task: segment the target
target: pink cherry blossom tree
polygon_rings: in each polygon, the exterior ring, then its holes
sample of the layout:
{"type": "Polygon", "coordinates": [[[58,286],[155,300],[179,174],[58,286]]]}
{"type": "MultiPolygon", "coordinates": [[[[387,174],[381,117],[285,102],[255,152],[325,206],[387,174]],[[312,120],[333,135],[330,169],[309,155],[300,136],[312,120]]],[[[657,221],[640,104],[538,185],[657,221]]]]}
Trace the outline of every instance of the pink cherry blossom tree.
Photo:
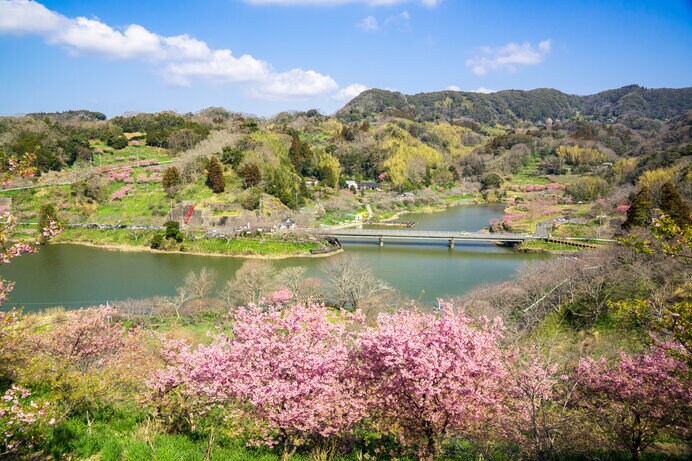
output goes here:
{"type": "Polygon", "coordinates": [[[507,351],[506,361],[510,376],[510,387],[512,396],[508,403],[508,418],[505,426],[508,430],[505,435],[514,441],[529,458],[544,460],[553,458],[561,447],[572,445],[565,440],[574,432],[567,429],[576,427],[576,413],[570,406],[579,380],[577,375],[572,377],[565,373],[560,373],[560,368],[556,363],[550,349],[536,345],[527,350],[507,351]]]}
{"type": "Polygon", "coordinates": [[[53,325],[35,336],[34,353],[31,359],[31,364],[23,373],[24,382],[51,386],[67,412],[102,405],[116,405],[144,387],[143,382],[150,372],[151,362],[156,356],[146,351],[146,334],[138,328],[128,329],[114,319],[118,312],[111,307],[102,307],[68,311],[57,317],[53,325]]]}
{"type": "Polygon", "coordinates": [[[347,313],[340,314],[345,317],[331,322],[324,308],[317,306],[251,306],[234,312],[234,324],[231,336],[218,335],[209,346],[200,346],[193,350],[186,347],[174,347],[167,355],[171,365],[156,373],[150,384],[154,404],[164,402],[174,393],[174,400],[188,403],[192,413],[203,414],[220,405],[228,410],[232,410],[238,418],[254,422],[251,436],[253,443],[269,445],[282,444],[285,459],[299,446],[312,438],[326,438],[345,431],[361,418],[363,408],[352,396],[349,377],[347,373],[348,356],[346,328],[349,322],[347,313]]]}
{"type": "Polygon", "coordinates": [[[654,347],[634,356],[621,353],[620,361],[610,366],[604,358],[598,361],[584,359],[575,370],[582,377],[575,403],[585,412],[588,419],[595,423],[614,444],[629,451],[633,460],[638,460],[641,451],[653,443],[658,435],[666,431],[689,436],[689,422],[692,415],[692,383],[686,363],[669,355],[663,347],[654,347]]]}
{"type": "Polygon", "coordinates": [[[472,436],[479,427],[489,430],[503,412],[503,403],[508,375],[503,364],[498,342],[503,328],[501,322],[482,321],[477,325],[469,318],[458,312],[454,312],[451,305],[443,305],[442,314],[424,313],[415,309],[378,317],[377,328],[367,329],[360,336],[353,354],[353,373],[357,375],[368,412],[379,420],[384,430],[394,432],[404,445],[417,446],[421,459],[431,459],[440,452],[443,439],[450,435],[462,437],[472,436]]]}
{"type": "Polygon", "coordinates": [[[97,308],[82,309],[66,312],[63,319],[52,329],[37,337],[40,350],[60,361],[70,363],[82,370],[102,362],[125,346],[126,329],[112,319],[118,313],[114,308],[102,306],[97,308]]]}

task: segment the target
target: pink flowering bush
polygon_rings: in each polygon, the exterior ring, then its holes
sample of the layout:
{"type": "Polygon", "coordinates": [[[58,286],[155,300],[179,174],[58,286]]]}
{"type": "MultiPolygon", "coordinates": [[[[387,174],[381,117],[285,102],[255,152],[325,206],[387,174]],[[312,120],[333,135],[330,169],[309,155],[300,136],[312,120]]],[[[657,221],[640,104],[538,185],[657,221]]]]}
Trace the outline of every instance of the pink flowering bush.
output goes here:
{"type": "Polygon", "coordinates": [[[108,172],[108,178],[112,180],[119,181],[124,181],[129,178],[131,178],[132,168],[128,167],[118,169],[114,169],[108,172]]]}
{"type": "Polygon", "coordinates": [[[572,400],[578,379],[570,379],[568,374],[559,372],[557,365],[548,361],[540,348],[534,348],[527,351],[518,351],[505,355],[510,376],[509,389],[512,395],[508,402],[508,411],[503,435],[514,441],[528,459],[548,459],[555,458],[559,447],[570,446],[569,441],[565,440],[566,434],[573,435],[575,430],[565,431],[567,427],[574,426],[574,413],[567,406],[572,400]]]}
{"type": "Polygon", "coordinates": [[[471,437],[482,432],[489,433],[503,414],[508,378],[498,341],[501,337],[503,328],[500,321],[481,321],[477,327],[471,319],[458,312],[454,312],[451,305],[442,305],[442,314],[426,313],[417,310],[401,311],[393,315],[382,315],[378,318],[377,327],[366,330],[359,337],[352,355],[352,371],[359,383],[360,397],[369,415],[377,415],[378,429],[396,435],[402,444],[417,447],[420,459],[431,459],[440,452],[442,440],[449,436],[471,437]]]}
{"type": "Polygon", "coordinates": [[[157,182],[155,183],[161,182],[162,178],[163,177],[159,174],[155,173],[148,176],[144,174],[140,175],[136,178],[136,182],[139,183],[146,183],[157,182]]]}
{"type": "Polygon", "coordinates": [[[63,406],[69,409],[85,409],[102,404],[112,405],[135,392],[141,387],[145,375],[149,370],[153,356],[146,351],[145,344],[146,335],[138,329],[127,329],[113,318],[117,312],[112,307],[101,307],[68,311],[56,317],[54,326],[34,337],[34,353],[31,359],[31,365],[24,371],[23,380],[31,385],[48,385],[59,398],[63,406]]]}
{"type": "Polygon", "coordinates": [[[132,185],[128,185],[119,189],[111,194],[111,200],[120,200],[126,197],[134,188],[132,185]]]}
{"type": "MultiPolygon", "coordinates": [[[[176,343],[164,351],[170,365],[155,374],[150,383],[150,402],[160,411],[176,407],[180,402],[185,404],[184,417],[193,430],[200,418],[220,407],[228,412],[227,424],[250,437],[253,443],[269,445],[282,444],[285,455],[314,437],[327,437],[347,431],[361,416],[361,406],[352,396],[353,386],[349,384],[346,332],[347,321],[330,322],[323,308],[317,306],[265,307],[251,305],[235,312],[232,336],[218,335],[209,346],[200,345],[194,350],[176,343]],[[246,422],[238,428],[239,421],[246,422]]],[[[180,421],[180,414],[164,416],[180,421]]]]}
{"type": "Polygon", "coordinates": [[[48,415],[49,403],[43,400],[31,399],[31,393],[28,389],[12,385],[0,399],[0,456],[14,452],[21,446],[31,448],[42,436],[41,427],[54,424],[56,420],[48,415]]]}
{"type": "Polygon", "coordinates": [[[38,337],[39,349],[58,360],[71,363],[82,369],[94,365],[102,364],[105,359],[124,347],[126,333],[124,327],[112,321],[117,312],[111,307],[83,309],[65,312],[65,318],[53,329],[38,337]]]}
{"type": "Polygon", "coordinates": [[[667,431],[684,436],[690,436],[689,420],[692,410],[692,382],[686,363],[672,356],[662,347],[654,347],[633,356],[622,353],[619,362],[609,365],[604,358],[597,361],[589,358],[582,360],[575,372],[582,377],[575,404],[583,410],[587,418],[602,431],[602,435],[616,446],[629,451],[633,460],[637,460],[641,451],[655,442],[658,435],[667,431]]]}
{"type": "Polygon", "coordinates": [[[284,305],[290,302],[293,298],[293,294],[287,287],[281,286],[278,290],[270,294],[268,298],[271,303],[275,305],[284,305]]]}

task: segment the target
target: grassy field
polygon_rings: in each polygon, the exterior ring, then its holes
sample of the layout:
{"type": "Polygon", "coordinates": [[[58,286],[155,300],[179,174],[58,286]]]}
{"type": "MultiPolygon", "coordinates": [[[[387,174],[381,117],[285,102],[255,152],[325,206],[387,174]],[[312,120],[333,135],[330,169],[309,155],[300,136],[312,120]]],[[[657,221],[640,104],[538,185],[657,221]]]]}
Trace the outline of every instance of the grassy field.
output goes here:
{"type": "MultiPolygon", "coordinates": [[[[197,238],[193,240],[185,240],[180,246],[176,246],[173,250],[195,253],[199,253],[238,256],[271,256],[292,255],[296,256],[309,254],[310,250],[322,248],[321,243],[314,241],[296,241],[283,239],[279,236],[267,236],[263,237],[246,237],[234,239],[228,242],[222,239],[211,239],[197,238]]],[[[148,249],[152,238],[157,232],[153,230],[105,229],[68,228],[52,240],[58,243],[86,243],[105,246],[113,245],[118,246],[127,246],[142,249],[148,249]]]]}
{"type": "Polygon", "coordinates": [[[528,240],[520,244],[517,248],[518,251],[533,252],[575,252],[583,250],[583,248],[567,245],[536,239],[537,240],[528,240]]]}

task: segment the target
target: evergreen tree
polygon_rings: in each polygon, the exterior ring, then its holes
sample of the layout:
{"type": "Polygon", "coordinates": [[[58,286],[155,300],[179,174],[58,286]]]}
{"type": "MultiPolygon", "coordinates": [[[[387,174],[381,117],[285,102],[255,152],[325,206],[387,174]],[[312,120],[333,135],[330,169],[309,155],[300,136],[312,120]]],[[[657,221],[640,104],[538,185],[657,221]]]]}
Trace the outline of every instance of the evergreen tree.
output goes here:
{"type": "Polygon", "coordinates": [[[183,235],[180,230],[180,226],[179,222],[175,221],[167,221],[165,224],[165,238],[167,239],[174,240],[180,244],[183,240],[183,235]]]}
{"type": "Polygon", "coordinates": [[[310,161],[312,157],[312,152],[308,144],[309,143],[302,143],[301,148],[301,153],[300,162],[297,168],[298,172],[303,175],[307,175],[310,168],[310,161]]]}
{"type": "Polygon", "coordinates": [[[225,188],[225,179],[223,173],[223,168],[216,156],[212,156],[209,164],[206,185],[215,193],[219,193],[224,192],[225,188]]]}
{"type": "Polygon", "coordinates": [[[302,144],[298,136],[299,135],[293,135],[291,145],[289,149],[289,157],[291,162],[298,172],[300,170],[300,166],[302,163],[302,157],[303,153],[302,144]]]}
{"type": "Polygon", "coordinates": [[[649,218],[652,205],[650,193],[648,188],[645,185],[635,196],[627,212],[627,220],[622,224],[623,229],[629,229],[632,227],[639,226],[643,227],[649,225],[649,218]]]}
{"type": "Polygon", "coordinates": [[[162,179],[162,184],[164,189],[169,195],[173,195],[176,189],[181,183],[181,175],[179,170],[176,166],[172,166],[165,170],[162,179]]]}
{"type": "Polygon", "coordinates": [[[691,225],[690,211],[689,207],[671,183],[667,183],[662,186],[661,193],[661,210],[680,226],[691,225]]]}

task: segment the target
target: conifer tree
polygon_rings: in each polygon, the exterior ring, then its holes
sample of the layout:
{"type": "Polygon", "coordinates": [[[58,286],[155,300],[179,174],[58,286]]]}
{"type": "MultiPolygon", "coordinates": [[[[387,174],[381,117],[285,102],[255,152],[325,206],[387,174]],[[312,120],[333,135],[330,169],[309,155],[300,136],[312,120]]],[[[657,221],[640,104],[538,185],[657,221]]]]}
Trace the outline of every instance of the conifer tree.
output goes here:
{"type": "Polygon", "coordinates": [[[219,193],[224,192],[225,188],[225,180],[223,174],[223,168],[216,156],[212,156],[209,164],[207,180],[206,185],[215,193],[219,193]]]}
{"type": "Polygon", "coordinates": [[[692,220],[690,217],[690,208],[684,201],[675,188],[671,183],[667,183],[662,186],[661,193],[661,210],[680,226],[690,225],[692,220]]]}
{"type": "Polygon", "coordinates": [[[181,182],[181,175],[179,170],[175,165],[166,169],[163,175],[162,180],[162,184],[164,189],[168,194],[172,196],[175,191],[177,187],[181,182]]]}
{"type": "Polygon", "coordinates": [[[309,167],[311,162],[309,162],[312,157],[312,152],[308,143],[302,143],[301,148],[300,164],[297,167],[298,172],[304,175],[308,174],[309,167]]]}
{"type": "Polygon", "coordinates": [[[649,222],[649,218],[652,205],[649,189],[645,186],[643,186],[633,199],[630,207],[627,212],[627,218],[622,227],[625,229],[629,229],[636,226],[646,226],[649,222]]]}
{"type": "Polygon", "coordinates": [[[302,152],[302,143],[297,135],[293,135],[291,145],[289,149],[289,157],[291,162],[295,168],[296,168],[299,172],[303,153],[302,152]]]}

